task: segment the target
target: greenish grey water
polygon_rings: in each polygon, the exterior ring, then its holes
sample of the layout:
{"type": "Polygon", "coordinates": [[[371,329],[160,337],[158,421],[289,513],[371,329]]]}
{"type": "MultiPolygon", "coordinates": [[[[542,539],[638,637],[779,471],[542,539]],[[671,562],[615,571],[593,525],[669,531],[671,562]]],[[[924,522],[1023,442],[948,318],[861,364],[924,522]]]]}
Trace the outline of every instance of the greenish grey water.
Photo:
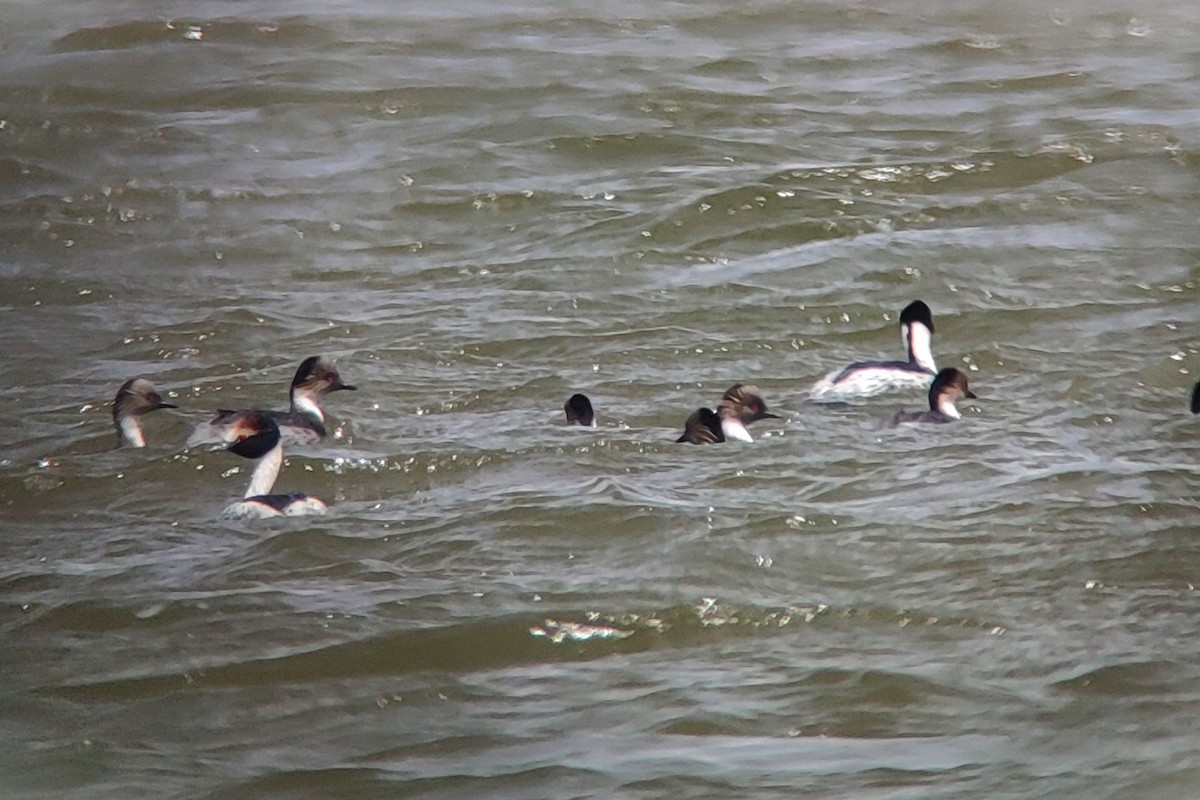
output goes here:
{"type": "Polygon", "coordinates": [[[289,4],[186,4],[13,2],[0,9],[0,398],[0,628],[3,632],[0,786],[12,798],[623,797],[1187,797],[1200,777],[1196,428],[1185,399],[1196,376],[1200,20],[1189,3],[829,3],[289,4]],[[219,406],[282,405],[295,364],[316,352],[333,357],[358,391],[329,399],[337,434],[323,446],[291,452],[279,486],[330,500],[329,517],[254,526],[215,519],[247,479],[232,455],[183,449],[189,425],[219,406]],[[892,431],[882,421],[922,398],[898,395],[853,408],[812,407],[804,398],[811,381],[848,360],[897,356],[896,312],[916,296],[934,308],[938,364],[967,368],[979,399],[959,425],[892,431]],[[737,381],[753,381],[786,420],[755,425],[756,443],[697,449],[673,444],[687,414],[737,381]],[[116,452],[106,403],[132,375],[151,376],[183,408],[148,418],[151,448],[116,452]],[[563,398],[580,389],[593,397],[602,423],[595,433],[557,425],[563,398]]]}

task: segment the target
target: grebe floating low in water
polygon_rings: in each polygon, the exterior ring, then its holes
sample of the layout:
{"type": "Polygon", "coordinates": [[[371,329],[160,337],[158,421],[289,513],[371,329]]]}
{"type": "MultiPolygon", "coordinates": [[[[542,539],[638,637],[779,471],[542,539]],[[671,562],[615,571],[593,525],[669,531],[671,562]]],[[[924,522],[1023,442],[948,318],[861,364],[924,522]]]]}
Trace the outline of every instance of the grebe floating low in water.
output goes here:
{"type": "Polygon", "coordinates": [[[934,329],[931,310],[923,301],[917,300],[904,307],[900,317],[901,338],[908,357],[908,361],[877,361],[859,362],[829,373],[810,389],[810,399],[821,403],[848,402],[881,394],[893,389],[926,388],[937,371],[931,351],[932,336],[934,329]]]}
{"type": "Polygon", "coordinates": [[[955,403],[964,398],[975,399],[976,395],[969,390],[966,374],[955,368],[949,367],[939,371],[930,388],[928,397],[930,409],[926,411],[899,411],[892,419],[891,426],[912,423],[948,423],[961,418],[961,414],[957,409],[955,403]]]}
{"type": "Polygon", "coordinates": [[[112,403],[112,415],[118,438],[118,445],[140,448],[145,446],[145,438],[141,417],[153,411],[164,408],[178,408],[173,404],[165,402],[151,381],[141,377],[131,379],[121,386],[112,403]]]}
{"type": "MultiPolygon", "coordinates": [[[[313,356],[304,360],[296,371],[289,391],[290,401],[290,410],[286,412],[272,411],[260,411],[271,417],[279,427],[283,440],[289,444],[310,445],[318,443],[325,437],[324,414],[319,401],[322,396],[338,390],[356,390],[355,386],[343,383],[333,363],[321,357],[313,356]]],[[[188,441],[189,446],[212,441],[218,441],[229,417],[244,412],[221,409],[213,420],[198,425],[188,441]]]]}
{"type": "Polygon", "coordinates": [[[229,505],[220,516],[227,519],[253,519],[283,516],[300,516],[326,513],[327,507],[321,500],[301,493],[270,494],[282,465],[283,455],[280,428],[271,416],[262,412],[245,412],[230,412],[225,418],[222,440],[230,444],[226,449],[235,454],[255,461],[250,483],[243,500],[229,505]]]}
{"type": "Polygon", "coordinates": [[[708,444],[720,443],[726,441],[721,425],[721,420],[717,413],[707,407],[700,407],[685,420],[685,428],[683,433],[676,443],[708,444]]]}
{"type": "Polygon", "coordinates": [[[596,423],[593,408],[589,398],[585,395],[576,393],[569,398],[564,405],[565,416],[567,425],[577,425],[585,427],[596,428],[596,423]]]}
{"type": "Polygon", "coordinates": [[[753,441],[747,429],[748,425],[757,420],[780,417],[768,412],[766,404],[754,385],[735,384],[724,395],[716,411],[701,407],[686,419],[684,433],[675,443],[711,444],[729,441],[753,441]]]}

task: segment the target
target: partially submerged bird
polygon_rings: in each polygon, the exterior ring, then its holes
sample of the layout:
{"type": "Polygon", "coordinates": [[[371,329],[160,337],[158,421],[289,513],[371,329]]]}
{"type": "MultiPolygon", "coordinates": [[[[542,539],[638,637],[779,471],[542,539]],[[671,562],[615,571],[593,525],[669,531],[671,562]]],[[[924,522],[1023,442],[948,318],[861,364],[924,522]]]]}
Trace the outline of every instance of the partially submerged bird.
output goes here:
{"type": "Polygon", "coordinates": [[[701,407],[691,414],[686,421],[683,434],[675,443],[710,444],[720,443],[726,441],[719,415],[709,408],[701,407]]]}
{"type": "Polygon", "coordinates": [[[930,387],[928,397],[930,407],[928,411],[901,411],[896,413],[891,422],[891,426],[910,423],[949,423],[962,417],[955,405],[957,401],[965,398],[975,399],[976,395],[969,390],[966,374],[955,368],[949,367],[939,371],[930,387]]]}
{"type": "Polygon", "coordinates": [[[221,513],[224,519],[252,519],[285,516],[300,516],[326,513],[327,507],[321,500],[301,493],[275,494],[271,492],[282,465],[283,453],[280,428],[269,414],[256,411],[231,412],[225,417],[220,438],[228,444],[227,451],[255,461],[250,482],[243,500],[231,504],[221,513]]]}
{"type": "Polygon", "coordinates": [[[758,420],[779,417],[769,411],[756,386],[735,383],[724,395],[716,411],[700,407],[686,420],[684,432],[676,443],[709,444],[731,441],[753,441],[747,429],[748,425],[758,420]]]}
{"type": "Polygon", "coordinates": [[[847,402],[874,396],[895,389],[927,387],[937,371],[931,351],[932,336],[934,329],[931,310],[923,301],[916,300],[904,308],[900,316],[900,328],[902,341],[908,361],[870,361],[854,363],[829,373],[810,389],[810,398],[818,403],[847,402]]]}
{"type": "Polygon", "coordinates": [[[121,386],[114,399],[112,406],[112,415],[118,438],[118,445],[140,448],[145,446],[145,438],[142,421],[143,416],[158,409],[167,408],[178,408],[173,404],[165,402],[151,381],[140,377],[129,380],[121,386]]]}
{"type": "Polygon", "coordinates": [[[1200,414],[1200,381],[1198,381],[1193,388],[1192,395],[1191,393],[1190,407],[1193,414],[1200,414]]]}
{"type": "MultiPolygon", "coordinates": [[[[320,398],[329,393],[340,390],[356,390],[355,386],[343,383],[337,370],[331,361],[317,356],[312,356],[304,360],[297,369],[289,390],[290,410],[286,412],[274,411],[260,411],[271,417],[279,427],[283,440],[289,444],[311,445],[320,442],[326,435],[324,412],[320,404],[320,398]]],[[[221,409],[211,421],[199,424],[188,441],[189,446],[212,441],[220,441],[221,432],[231,415],[244,413],[240,410],[221,409]]]]}
{"type": "Polygon", "coordinates": [[[577,425],[594,428],[596,424],[592,404],[586,395],[575,393],[564,403],[564,410],[567,425],[577,425]]]}

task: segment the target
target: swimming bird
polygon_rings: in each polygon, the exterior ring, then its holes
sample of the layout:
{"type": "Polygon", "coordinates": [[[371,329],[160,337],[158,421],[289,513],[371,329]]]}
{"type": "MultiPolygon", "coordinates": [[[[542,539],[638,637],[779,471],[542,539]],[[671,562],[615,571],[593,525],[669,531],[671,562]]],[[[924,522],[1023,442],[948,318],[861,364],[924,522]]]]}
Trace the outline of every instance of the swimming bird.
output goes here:
{"type": "Polygon", "coordinates": [[[753,422],[768,418],[779,418],[777,414],[769,413],[765,402],[754,385],[734,384],[724,395],[716,411],[706,408],[699,408],[685,421],[685,430],[676,443],[710,444],[732,441],[754,441],[746,428],[753,422]]]}
{"type": "Polygon", "coordinates": [[[140,377],[129,380],[121,386],[114,399],[112,406],[112,415],[118,438],[118,445],[140,448],[146,446],[142,420],[143,416],[155,410],[165,408],[178,408],[173,404],[165,402],[151,381],[140,377]]]}
{"type": "Polygon", "coordinates": [[[253,519],[273,517],[325,514],[327,505],[317,498],[300,493],[272,494],[271,491],[282,465],[283,453],[280,427],[269,414],[256,411],[231,412],[224,418],[221,439],[228,444],[227,451],[255,461],[250,483],[243,500],[231,504],[222,512],[222,517],[228,519],[253,519]]]}
{"type": "Polygon", "coordinates": [[[579,393],[575,393],[564,403],[564,410],[567,425],[577,425],[594,428],[596,424],[592,405],[588,397],[579,393]]]}
{"type": "Polygon", "coordinates": [[[900,329],[902,341],[908,357],[908,361],[871,361],[854,363],[829,373],[810,389],[810,399],[821,403],[848,402],[881,394],[894,389],[927,387],[937,370],[931,351],[932,336],[934,329],[932,314],[927,304],[917,299],[904,308],[900,316],[900,329]]]}
{"type": "MultiPolygon", "coordinates": [[[[329,393],[340,390],[356,390],[355,386],[343,383],[337,370],[331,361],[318,356],[311,356],[303,361],[297,369],[289,390],[290,410],[286,412],[274,411],[261,411],[273,418],[280,429],[283,440],[288,444],[311,445],[318,443],[326,436],[324,412],[320,404],[320,398],[329,393]]],[[[238,410],[220,409],[215,418],[197,426],[188,441],[189,446],[212,441],[218,441],[230,415],[242,413],[238,410]]]]}
{"type": "Polygon", "coordinates": [[[956,368],[948,367],[938,373],[929,389],[929,411],[901,411],[896,413],[891,422],[892,426],[909,423],[948,423],[961,418],[961,414],[957,409],[955,403],[964,398],[975,399],[976,395],[969,389],[966,375],[956,368]]]}
{"type": "Polygon", "coordinates": [[[1200,382],[1197,382],[1193,389],[1191,396],[1190,407],[1193,414],[1200,414],[1200,382]]]}
{"type": "Polygon", "coordinates": [[[721,420],[717,413],[708,408],[701,407],[691,414],[686,421],[683,434],[675,443],[710,444],[720,443],[726,441],[721,425],[721,420]]]}

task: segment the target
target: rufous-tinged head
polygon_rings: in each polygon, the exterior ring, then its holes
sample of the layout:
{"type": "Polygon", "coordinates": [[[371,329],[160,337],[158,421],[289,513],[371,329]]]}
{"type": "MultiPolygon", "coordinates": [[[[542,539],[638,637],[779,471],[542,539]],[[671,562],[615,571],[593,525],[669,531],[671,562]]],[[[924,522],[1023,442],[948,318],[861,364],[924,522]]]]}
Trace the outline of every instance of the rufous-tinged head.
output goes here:
{"type": "Polygon", "coordinates": [[[221,432],[221,439],[228,444],[227,450],[237,455],[251,459],[260,458],[278,445],[280,441],[280,431],[278,425],[270,415],[257,411],[240,411],[230,413],[222,419],[223,428],[221,432]]]}
{"type": "Polygon", "coordinates": [[[744,384],[735,384],[725,393],[717,410],[719,416],[736,418],[745,426],[755,421],[771,418],[779,418],[777,414],[770,413],[764,400],[756,386],[744,384]]]}
{"type": "Polygon", "coordinates": [[[134,378],[122,385],[114,399],[113,406],[113,415],[115,420],[130,415],[142,415],[161,408],[177,408],[177,406],[165,401],[152,382],[144,378],[134,378]]]}
{"type": "Polygon", "coordinates": [[[961,416],[956,407],[956,403],[962,399],[976,399],[976,395],[970,391],[966,374],[953,367],[948,367],[941,370],[935,377],[929,389],[929,402],[931,410],[940,412],[950,417],[957,418],[961,416]]]}
{"type": "Polygon", "coordinates": [[[337,370],[332,361],[319,356],[311,356],[303,361],[296,371],[291,387],[292,391],[302,391],[313,394],[326,394],[333,391],[342,390],[356,390],[355,386],[343,383],[337,370]]]}

